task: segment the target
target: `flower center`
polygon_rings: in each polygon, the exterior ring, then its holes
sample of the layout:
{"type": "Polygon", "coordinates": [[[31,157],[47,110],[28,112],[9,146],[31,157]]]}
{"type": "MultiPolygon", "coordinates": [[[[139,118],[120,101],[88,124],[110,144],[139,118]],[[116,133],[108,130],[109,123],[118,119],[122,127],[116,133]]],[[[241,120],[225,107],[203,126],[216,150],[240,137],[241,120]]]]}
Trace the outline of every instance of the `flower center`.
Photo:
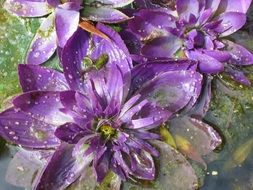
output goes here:
{"type": "Polygon", "coordinates": [[[187,41],[186,39],[186,44],[185,44],[188,49],[193,49],[204,48],[205,44],[205,33],[200,30],[194,29],[190,30],[187,34],[186,32],[187,41]]]}
{"type": "Polygon", "coordinates": [[[113,137],[116,133],[116,131],[111,125],[107,124],[102,124],[104,125],[100,126],[99,131],[101,133],[102,137],[109,138],[113,137]]]}
{"type": "Polygon", "coordinates": [[[61,4],[63,4],[69,1],[65,0],[60,0],[61,4]]]}

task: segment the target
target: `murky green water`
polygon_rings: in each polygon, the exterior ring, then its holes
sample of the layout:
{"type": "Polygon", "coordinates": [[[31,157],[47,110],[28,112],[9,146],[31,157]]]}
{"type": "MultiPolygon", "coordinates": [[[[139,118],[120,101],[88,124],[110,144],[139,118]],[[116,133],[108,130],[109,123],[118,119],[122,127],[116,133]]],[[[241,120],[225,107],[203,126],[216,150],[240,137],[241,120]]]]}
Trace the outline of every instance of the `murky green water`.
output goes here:
{"type": "MultiPolygon", "coordinates": [[[[208,168],[205,174],[202,190],[253,190],[253,87],[249,88],[245,88],[239,87],[224,76],[218,76],[222,79],[214,80],[213,87],[212,103],[205,120],[222,133],[224,142],[220,149],[205,158],[209,161],[208,168]]],[[[17,64],[23,61],[25,53],[37,27],[39,26],[39,20],[31,19],[18,19],[8,14],[0,7],[0,106],[5,108],[8,103],[7,97],[10,97],[20,92],[16,70],[17,64]]],[[[5,172],[9,162],[15,151],[14,149],[9,149],[2,140],[0,143],[0,190],[16,190],[21,189],[5,183],[5,172]]],[[[253,6],[248,13],[248,23],[243,29],[232,36],[237,41],[253,51],[253,6]]],[[[253,83],[253,68],[249,67],[244,69],[253,83]]],[[[54,59],[50,61],[49,65],[53,66],[58,61],[54,59]]]]}

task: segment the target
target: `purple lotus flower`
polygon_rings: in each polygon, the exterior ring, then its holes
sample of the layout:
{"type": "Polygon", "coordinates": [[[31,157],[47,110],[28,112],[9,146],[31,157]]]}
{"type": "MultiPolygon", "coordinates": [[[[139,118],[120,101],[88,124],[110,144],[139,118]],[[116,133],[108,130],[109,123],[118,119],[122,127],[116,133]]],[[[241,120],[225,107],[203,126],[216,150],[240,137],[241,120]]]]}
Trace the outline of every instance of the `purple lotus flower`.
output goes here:
{"type": "Polygon", "coordinates": [[[191,61],[183,61],[178,64],[181,69],[175,70],[167,64],[151,69],[146,66],[142,69],[138,67],[134,72],[133,80],[131,80],[132,63],[127,49],[116,32],[98,23],[97,28],[110,37],[110,41],[97,36],[90,37],[88,33],[81,29],[77,30],[64,47],[61,59],[65,75],[53,70],[34,65],[19,65],[20,82],[24,93],[14,99],[13,106],[0,114],[0,134],[6,140],[28,149],[55,149],[53,154],[38,174],[32,186],[36,189],[63,189],[71,184],[84,174],[91,163],[97,181],[101,182],[109,170],[114,171],[123,181],[130,177],[148,180],[153,180],[155,176],[155,168],[153,158],[160,154],[148,141],[161,138],[152,130],[163,123],[174,113],[190,104],[194,103],[199,95],[202,77],[191,65],[191,61]],[[147,75],[141,72],[148,69],[147,75]],[[139,72],[138,77],[135,73],[139,72]]]}
{"type": "Polygon", "coordinates": [[[80,17],[85,20],[98,21],[100,22],[111,23],[121,22],[130,18],[115,8],[122,7],[132,2],[132,0],[120,0],[114,1],[108,0],[101,2],[92,0],[84,3],[80,0],[69,0],[65,1],[55,0],[43,0],[39,1],[27,0],[6,0],[4,4],[4,8],[10,12],[22,17],[40,17],[48,15],[46,19],[42,22],[31,44],[26,58],[26,62],[30,64],[40,64],[48,60],[54,53],[58,44],[59,48],[63,48],[67,41],[73,34],[77,30],[79,23],[80,17]]]}
{"type": "MultiPolygon", "coordinates": [[[[168,8],[145,9],[141,10],[135,14],[135,18],[129,22],[129,28],[141,42],[141,49],[139,53],[147,57],[167,57],[180,58],[185,57],[198,61],[198,68],[200,72],[210,74],[216,74],[224,71],[235,80],[245,85],[250,85],[250,81],[246,77],[243,72],[239,70],[241,66],[245,66],[253,64],[253,56],[250,52],[240,45],[226,39],[226,37],[240,29],[246,23],[246,13],[251,3],[251,0],[243,1],[235,1],[231,0],[219,1],[205,1],[193,0],[189,1],[183,0],[176,0],[176,10],[172,10],[168,8]]],[[[138,43],[135,38],[136,44],[138,43]]]]}

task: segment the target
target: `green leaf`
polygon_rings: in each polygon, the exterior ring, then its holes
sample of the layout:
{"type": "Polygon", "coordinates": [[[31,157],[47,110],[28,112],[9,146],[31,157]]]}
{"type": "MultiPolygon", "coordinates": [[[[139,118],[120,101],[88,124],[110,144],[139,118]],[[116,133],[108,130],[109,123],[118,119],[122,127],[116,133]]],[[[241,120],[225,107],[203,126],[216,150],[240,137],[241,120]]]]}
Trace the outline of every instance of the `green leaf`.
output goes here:
{"type": "Polygon", "coordinates": [[[0,31],[0,107],[2,107],[2,103],[7,97],[12,96],[20,92],[20,90],[17,72],[17,67],[19,63],[23,63],[29,44],[34,34],[40,23],[39,19],[22,19],[12,15],[6,11],[2,8],[0,8],[0,24],[1,22],[0,31]]]}

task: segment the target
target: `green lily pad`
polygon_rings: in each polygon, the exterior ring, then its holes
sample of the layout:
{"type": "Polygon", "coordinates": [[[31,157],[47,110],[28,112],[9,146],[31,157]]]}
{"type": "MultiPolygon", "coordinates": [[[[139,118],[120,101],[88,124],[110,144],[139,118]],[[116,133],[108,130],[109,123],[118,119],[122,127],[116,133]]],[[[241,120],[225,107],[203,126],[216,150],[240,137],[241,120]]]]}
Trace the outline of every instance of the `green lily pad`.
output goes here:
{"type": "Polygon", "coordinates": [[[0,24],[1,22],[0,29],[0,108],[4,100],[8,97],[16,94],[20,92],[20,88],[18,80],[17,67],[19,63],[23,63],[26,53],[27,49],[36,29],[40,25],[39,19],[22,19],[12,15],[6,11],[2,8],[0,8],[0,24]]]}

